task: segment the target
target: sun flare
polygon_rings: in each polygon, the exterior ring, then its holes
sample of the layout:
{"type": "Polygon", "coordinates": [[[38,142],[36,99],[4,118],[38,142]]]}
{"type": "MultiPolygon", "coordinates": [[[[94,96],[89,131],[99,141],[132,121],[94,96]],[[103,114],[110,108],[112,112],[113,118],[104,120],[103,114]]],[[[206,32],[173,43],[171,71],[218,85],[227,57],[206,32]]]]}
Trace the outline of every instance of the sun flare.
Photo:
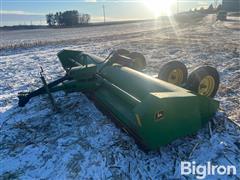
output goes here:
{"type": "Polygon", "coordinates": [[[172,12],[171,11],[172,6],[173,6],[176,1],[177,0],[143,0],[144,4],[154,13],[155,17],[158,17],[162,15],[171,15],[172,12]]]}

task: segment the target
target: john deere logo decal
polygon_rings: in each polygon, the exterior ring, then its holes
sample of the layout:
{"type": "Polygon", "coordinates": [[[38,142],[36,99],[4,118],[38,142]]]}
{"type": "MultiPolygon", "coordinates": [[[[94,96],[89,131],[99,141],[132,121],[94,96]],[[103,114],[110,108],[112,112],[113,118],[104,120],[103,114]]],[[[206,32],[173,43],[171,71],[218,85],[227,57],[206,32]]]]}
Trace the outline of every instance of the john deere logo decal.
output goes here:
{"type": "Polygon", "coordinates": [[[160,112],[156,112],[155,115],[155,121],[158,121],[162,119],[164,115],[164,112],[162,111],[158,111],[160,112]]]}

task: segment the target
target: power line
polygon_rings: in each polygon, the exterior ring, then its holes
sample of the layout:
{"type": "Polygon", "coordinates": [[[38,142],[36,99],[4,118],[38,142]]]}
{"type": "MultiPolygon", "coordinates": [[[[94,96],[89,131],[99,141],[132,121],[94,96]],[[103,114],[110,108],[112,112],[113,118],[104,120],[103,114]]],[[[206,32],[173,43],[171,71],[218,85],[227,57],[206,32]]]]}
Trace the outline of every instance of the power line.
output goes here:
{"type": "Polygon", "coordinates": [[[104,24],[106,22],[105,9],[105,5],[102,6],[103,10],[104,24]]]}

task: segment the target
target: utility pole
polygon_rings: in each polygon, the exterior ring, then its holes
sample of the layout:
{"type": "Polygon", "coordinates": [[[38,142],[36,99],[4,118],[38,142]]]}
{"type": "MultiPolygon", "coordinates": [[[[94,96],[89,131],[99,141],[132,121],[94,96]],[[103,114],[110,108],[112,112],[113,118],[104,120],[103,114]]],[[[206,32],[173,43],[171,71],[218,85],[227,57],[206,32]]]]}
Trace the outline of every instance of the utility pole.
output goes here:
{"type": "Polygon", "coordinates": [[[214,0],[213,8],[214,6],[215,10],[218,6],[218,0],[214,0]]]}
{"type": "Polygon", "coordinates": [[[177,2],[177,15],[179,12],[179,0],[177,0],[176,4],[177,2]]]}
{"type": "Polygon", "coordinates": [[[102,6],[103,10],[104,24],[106,22],[105,11],[105,6],[104,5],[102,6]]]}

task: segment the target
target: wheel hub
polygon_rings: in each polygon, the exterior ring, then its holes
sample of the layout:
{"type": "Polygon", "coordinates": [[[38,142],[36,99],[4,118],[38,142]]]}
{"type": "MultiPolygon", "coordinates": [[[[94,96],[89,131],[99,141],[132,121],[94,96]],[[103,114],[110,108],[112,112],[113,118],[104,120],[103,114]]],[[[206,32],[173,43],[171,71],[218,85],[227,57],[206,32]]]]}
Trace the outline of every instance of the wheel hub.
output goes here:
{"type": "Polygon", "coordinates": [[[215,82],[213,77],[209,75],[207,76],[205,76],[200,82],[198,90],[199,94],[206,96],[210,96],[211,95],[213,91],[215,86],[215,82]]]}
{"type": "Polygon", "coordinates": [[[173,84],[178,85],[182,83],[183,79],[183,73],[181,69],[173,69],[175,70],[171,71],[168,77],[168,82],[173,84]]]}

